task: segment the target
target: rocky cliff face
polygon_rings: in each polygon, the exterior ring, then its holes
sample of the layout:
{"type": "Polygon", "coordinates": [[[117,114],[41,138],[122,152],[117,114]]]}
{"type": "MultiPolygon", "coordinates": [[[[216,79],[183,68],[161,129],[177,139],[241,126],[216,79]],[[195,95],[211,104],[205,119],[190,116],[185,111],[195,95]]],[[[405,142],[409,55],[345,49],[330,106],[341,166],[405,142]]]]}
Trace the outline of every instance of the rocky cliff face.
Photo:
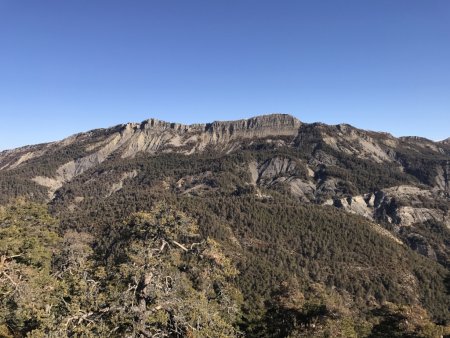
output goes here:
{"type": "Polygon", "coordinates": [[[325,204],[334,205],[351,213],[355,213],[375,221],[390,223],[402,227],[409,227],[430,221],[435,222],[440,222],[450,229],[450,215],[447,210],[440,208],[448,203],[448,199],[437,193],[436,190],[423,189],[413,186],[403,186],[403,185],[384,189],[371,193],[359,196],[355,196],[332,200],[328,200],[325,204]]]}
{"type": "Polygon", "coordinates": [[[298,132],[298,128],[301,126],[301,122],[297,119],[289,115],[283,114],[274,114],[270,115],[260,116],[244,120],[221,122],[215,122],[206,125],[205,130],[206,134],[213,135],[211,139],[226,140],[241,138],[263,138],[273,136],[296,136],[298,132]]]}
{"type": "Polygon", "coordinates": [[[441,165],[436,167],[437,174],[435,178],[435,186],[439,189],[443,191],[448,195],[450,195],[450,186],[449,182],[450,176],[450,161],[446,160],[448,161],[443,161],[441,165]]]}

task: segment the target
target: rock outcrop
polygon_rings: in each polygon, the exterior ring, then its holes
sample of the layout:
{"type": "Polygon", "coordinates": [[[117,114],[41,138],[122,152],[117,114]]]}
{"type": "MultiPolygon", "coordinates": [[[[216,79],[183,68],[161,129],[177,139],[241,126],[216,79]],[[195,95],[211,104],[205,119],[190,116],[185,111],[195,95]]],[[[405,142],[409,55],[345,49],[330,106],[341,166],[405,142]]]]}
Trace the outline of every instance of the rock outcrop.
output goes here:
{"type": "Polygon", "coordinates": [[[245,139],[260,138],[264,138],[273,136],[277,137],[282,136],[296,136],[298,133],[298,129],[301,125],[300,121],[292,116],[285,114],[275,114],[271,115],[264,115],[244,120],[232,121],[218,121],[205,125],[205,132],[210,141],[214,141],[218,142],[241,138],[245,139]]]}
{"type": "Polygon", "coordinates": [[[403,227],[408,227],[423,223],[430,221],[441,223],[450,229],[450,216],[447,211],[442,209],[441,206],[449,204],[445,197],[440,196],[434,191],[430,189],[422,189],[412,186],[398,186],[380,190],[375,193],[371,193],[361,196],[348,197],[339,199],[329,200],[324,203],[327,205],[333,205],[348,212],[360,215],[375,221],[386,222],[403,227]]]}

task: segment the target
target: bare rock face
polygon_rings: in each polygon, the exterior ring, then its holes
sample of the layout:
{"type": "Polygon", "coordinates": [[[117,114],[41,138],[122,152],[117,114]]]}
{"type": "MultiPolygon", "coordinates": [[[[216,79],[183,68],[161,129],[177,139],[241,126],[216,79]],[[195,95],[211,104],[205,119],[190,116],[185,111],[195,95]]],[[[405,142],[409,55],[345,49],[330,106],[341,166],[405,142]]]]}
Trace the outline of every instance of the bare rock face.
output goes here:
{"type": "Polygon", "coordinates": [[[308,202],[314,200],[314,196],[316,189],[316,187],[313,182],[297,178],[292,178],[287,180],[287,184],[288,183],[290,188],[290,192],[295,196],[299,198],[302,202],[308,202]]]}
{"type": "Polygon", "coordinates": [[[445,192],[450,196],[450,162],[446,160],[446,163],[441,166],[436,167],[437,174],[435,178],[435,187],[445,192]]]}
{"type": "Polygon", "coordinates": [[[218,121],[206,125],[205,130],[206,134],[209,134],[212,140],[228,141],[232,139],[243,138],[263,138],[273,136],[296,136],[301,123],[298,119],[286,114],[274,114],[272,115],[265,115],[243,120],[222,122],[218,121]]]}
{"type": "MultiPolygon", "coordinates": [[[[222,150],[235,150],[239,145],[237,141],[244,139],[249,139],[273,137],[290,136],[295,137],[302,122],[289,115],[276,114],[272,115],[265,115],[243,120],[233,121],[215,122],[208,124],[200,124],[186,125],[175,123],[170,123],[154,119],[150,119],[140,124],[128,124],[123,128],[130,133],[129,138],[123,141],[122,158],[134,157],[137,153],[142,152],[152,153],[157,152],[177,152],[185,154],[191,154],[195,152],[203,151],[209,146],[220,146],[222,150]]],[[[126,131],[123,135],[129,135],[126,131]]]]}
{"type": "Polygon", "coordinates": [[[357,129],[346,124],[341,124],[336,126],[326,128],[322,128],[321,132],[323,141],[328,145],[338,151],[350,155],[355,155],[360,158],[367,159],[380,163],[385,162],[392,162],[393,159],[387,147],[395,147],[399,142],[392,136],[386,133],[380,134],[381,133],[376,134],[377,138],[376,140],[370,132],[357,129]]]}
{"type": "Polygon", "coordinates": [[[397,186],[391,188],[383,189],[375,193],[369,193],[363,196],[356,196],[333,200],[326,201],[325,204],[332,205],[343,209],[348,212],[360,215],[375,221],[382,221],[395,224],[401,227],[409,227],[430,221],[439,222],[450,229],[450,218],[447,211],[441,208],[436,201],[442,205],[449,204],[447,199],[436,194],[436,192],[430,189],[423,189],[413,186],[397,186]]]}
{"type": "Polygon", "coordinates": [[[268,160],[261,165],[259,169],[259,179],[263,181],[269,181],[280,176],[287,174],[294,174],[296,167],[295,161],[291,160],[293,159],[279,157],[275,157],[275,158],[268,160]]]}
{"type": "Polygon", "coordinates": [[[332,204],[347,211],[347,212],[363,216],[369,219],[373,220],[374,218],[373,216],[374,212],[373,208],[369,204],[363,196],[357,196],[353,197],[349,197],[338,200],[331,201],[327,201],[326,204],[332,204]]]}
{"type": "Polygon", "coordinates": [[[415,224],[424,223],[430,221],[443,222],[444,225],[450,229],[450,224],[449,220],[446,216],[446,212],[436,209],[415,207],[405,206],[399,208],[397,212],[400,221],[400,225],[405,226],[412,226],[415,224]]]}
{"type": "Polygon", "coordinates": [[[250,184],[256,188],[257,195],[261,195],[260,191],[258,187],[271,188],[282,185],[294,196],[304,203],[309,203],[315,199],[316,184],[312,180],[314,176],[314,172],[310,169],[306,168],[307,173],[300,178],[298,174],[300,163],[290,158],[281,156],[277,156],[258,164],[256,161],[252,161],[248,164],[248,168],[250,180],[250,184]]]}

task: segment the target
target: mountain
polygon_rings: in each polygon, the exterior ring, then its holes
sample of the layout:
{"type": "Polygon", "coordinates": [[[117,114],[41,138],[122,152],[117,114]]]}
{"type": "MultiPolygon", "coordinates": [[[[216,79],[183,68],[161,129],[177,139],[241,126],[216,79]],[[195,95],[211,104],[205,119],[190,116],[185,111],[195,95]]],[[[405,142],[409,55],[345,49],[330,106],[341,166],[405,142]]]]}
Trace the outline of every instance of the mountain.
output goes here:
{"type": "Polygon", "coordinates": [[[439,142],[439,143],[443,144],[448,145],[450,144],[450,137],[446,139],[439,142]]]}
{"type": "Polygon", "coordinates": [[[450,217],[450,192],[449,179],[450,145],[448,141],[437,142],[417,137],[396,138],[387,133],[361,130],[346,124],[332,126],[320,123],[306,124],[289,115],[275,113],[244,120],[185,125],[152,119],[78,134],[58,142],[24,147],[0,152],[0,251],[5,287],[0,314],[0,336],[19,336],[29,334],[116,336],[244,336],[255,337],[340,336],[435,336],[448,330],[449,317],[450,217]],[[21,283],[33,293],[44,276],[61,297],[49,300],[39,292],[34,309],[15,287],[21,283]]]}

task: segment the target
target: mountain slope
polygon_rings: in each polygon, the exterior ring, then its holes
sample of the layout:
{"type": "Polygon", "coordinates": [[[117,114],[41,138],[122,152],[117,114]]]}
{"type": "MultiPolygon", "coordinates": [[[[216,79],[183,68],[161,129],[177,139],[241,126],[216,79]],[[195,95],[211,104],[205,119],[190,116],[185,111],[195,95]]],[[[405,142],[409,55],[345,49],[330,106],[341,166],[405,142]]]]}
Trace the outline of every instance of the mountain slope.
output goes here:
{"type": "MultiPolygon", "coordinates": [[[[450,259],[449,172],[450,150],[447,144],[414,137],[396,138],[389,134],[361,130],[348,125],[304,124],[290,115],[274,114],[245,120],[193,125],[189,126],[150,119],[140,124],[128,124],[76,135],[59,142],[21,148],[0,153],[0,204],[7,205],[20,197],[46,204],[58,223],[58,231],[62,236],[75,232],[95,239],[86,244],[95,253],[88,259],[96,266],[106,266],[104,249],[116,245],[106,243],[118,224],[140,211],[155,213],[162,200],[167,207],[189,215],[198,226],[199,242],[215,240],[238,272],[228,283],[244,296],[239,313],[220,327],[244,331],[247,336],[350,335],[369,336],[387,327],[383,321],[412,314],[443,324],[449,320],[448,285],[450,259]],[[296,295],[297,303],[286,305],[285,294],[296,295]],[[283,313],[292,320],[288,327],[276,314],[283,313]],[[342,333],[344,321],[349,332],[342,333]],[[312,304],[319,307],[311,313],[312,304]]],[[[391,329],[421,331],[427,324],[408,319],[417,326],[404,328],[400,318],[391,329]]],[[[185,248],[189,237],[177,228],[175,241],[185,248]]],[[[197,278],[193,271],[204,263],[194,260],[186,275],[193,281],[197,278]]],[[[121,248],[135,247],[134,240],[124,238],[121,248]]],[[[105,289],[112,280],[93,276],[105,289]]],[[[123,332],[136,329],[121,323],[123,332]]],[[[154,245],[146,237],[142,245],[154,245]]],[[[215,276],[208,283],[219,285],[215,276]]],[[[106,268],[114,271],[118,262],[106,268]]],[[[204,290],[194,284],[195,291],[204,290]]],[[[176,269],[185,269],[181,262],[176,269]]]]}

